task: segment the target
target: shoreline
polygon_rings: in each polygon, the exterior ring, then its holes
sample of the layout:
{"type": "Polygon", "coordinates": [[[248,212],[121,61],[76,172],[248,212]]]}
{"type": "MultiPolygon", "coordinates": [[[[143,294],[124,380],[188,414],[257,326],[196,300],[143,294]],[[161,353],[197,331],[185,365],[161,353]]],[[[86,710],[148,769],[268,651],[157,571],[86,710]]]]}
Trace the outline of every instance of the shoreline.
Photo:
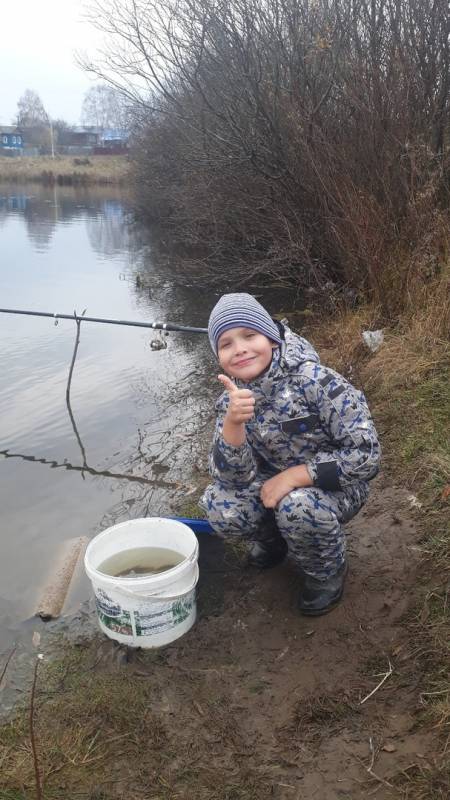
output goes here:
{"type": "MultiPolygon", "coordinates": [[[[94,617],[81,614],[82,629],[73,643],[64,632],[53,647],[35,631],[36,646],[43,652],[29,661],[40,665],[37,686],[30,681],[22,695],[22,706],[0,725],[0,754],[4,773],[0,785],[6,799],[21,800],[35,791],[48,798],[62,789],[67,796],[82,792],[84,797],[119,797],[125,784],[130,800],[138,800],[150,785],[168,787],[158,798],[210,796],[218,800],[239,800],[270,799],[273,785],[316,786],[317,776],[335,782],[337,761],[329,753],[334,749],[343,762],[340,780],[351,786],[357,781],[367,796],[384,783],[383,800],[402,797],[438,800],[432,786],[450,787],[446,746],[448,719],[448,683],[445,658],[448,638],[446,575],[449,550],[446,436],[448,369],[444,330],[447,279],[444,274],[430,289],[423,306],[399,325],[385,326],[385,342],[374,354],[362,344],[361,333],[378,325],[377,309],[369,305],[336,314],[332,320],[298,314],[297,326],[318,347],[322,360],[364,388],[384,445],[384,468],[367,509],[355,523],[354,547],[362,541],[360,555],[356,557],[341,610],[308,625],[293,613],[287,567],[261,575],[247,573],[239,547],[220,549],[219,540],[204,539],[202,558],[201,614],[192,635],[157,650],[127,651],[95,631],[94,617]],[[39,734],[37,756],[23,758],[34,724],[39,734]],[[315,665],[315,686],[301,680],[303,663],[315,665]],[[411,770],[419,734],[423,770],[411,770]],[[344,761],[349,743],[358,741],[357,759],[344,761]],[[318,753],[311,767],[311,750],[302,756],[304,741],[312,742],[318,753]],[[326,663],[321,671],[325,648],[336,675],[331,683],[326,663]],[[204,754],[214,741],[213,768],[204,754]],[[258,735],[258,756],[246,743],[258,735]],[[30,697],[37,696],[30,724],[30,697]],[[229,764],[236,765],[232,784],[229,779],[229,764]],[[284,758],[282,774],[274,753],[284,758]],[[352,640],[352,657],[348,657],[349,636],[352,640]],[[376,772],[366,769],[370,757],[376,772]]],[[[199,490],[176,513],[196,515],[199,490]]],[[[3,657],[4,684],[18,656],[3,657]]]]}
{"type": "Polygon", "coordinates": [[[13,158],[0,157],[0,184],[35,183],[48,186],[57,185],[76,186],[111,185],[122,186],[126,184],[129,176],[129,156],[94,155],[92,156],[58,156],[54,158],[46,156],[34,157],[25,156],[13,158]]]}

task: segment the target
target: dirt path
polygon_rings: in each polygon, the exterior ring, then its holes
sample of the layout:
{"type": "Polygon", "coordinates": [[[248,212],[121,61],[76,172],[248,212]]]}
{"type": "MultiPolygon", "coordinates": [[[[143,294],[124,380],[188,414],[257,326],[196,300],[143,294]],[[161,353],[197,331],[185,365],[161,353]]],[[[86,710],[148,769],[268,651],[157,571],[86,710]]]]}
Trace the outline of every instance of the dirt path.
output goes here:
{"type": "MultiPolygon", "coordinates": [[[[299,616],[295,609],[297,578],[288,564],[260,573],[245,569],[231,549],[213,537],[203,537],[201,543],[198,623],[187,636],[162,651],[138,653],[124,666],[136,680],[150,680],[152,688],[151,710],[162,734],[149,743],[140,769],[162,777],[168,795],[155,793],[154,797],[246,799],[267,797],[290,800],[337,800],[375,796],[379,800],[400,796],[388,784],[414,764],[425,764],[433,736],[415,732],[419,676],[415,671],[413,644],[404,623],[413,594],[418,559],[417,538],[406,491],[385,486],[379,477],[366,507],[348,529],[350,572],[345,600],[332,614],[313,620],[299,616]],[[361,703],[392,668],[392,673],[370,698],[361,703]]],[[[105,640],[99,646],[96,670],[111,662],[112,643],[105,640]]],[[[142,774],[131,780],[128,772],[126,782],[128,797],[140,796],[142,774]]]]}

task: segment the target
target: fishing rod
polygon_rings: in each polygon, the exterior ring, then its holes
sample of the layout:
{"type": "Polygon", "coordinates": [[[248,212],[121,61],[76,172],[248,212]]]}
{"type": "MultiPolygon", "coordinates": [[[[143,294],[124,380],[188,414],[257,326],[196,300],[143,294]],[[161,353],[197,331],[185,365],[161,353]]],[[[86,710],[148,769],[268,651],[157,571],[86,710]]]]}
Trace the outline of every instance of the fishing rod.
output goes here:
{"type": "Polygon", "coordinates": [[[155,322],[143,322],[128,320],[122,320],[92,317],[81,315],[77,315],[75,310],[73,314],[66,314],[26,310],[0,308],[0,313],[23,315],[52,318],[56,325],[59,319],[65,319],[79,322],[83,321],[90,322],[139,327],[172,332],[200,333],[207,334],[207,328],[184,326],[173,323],[155,322]]]}

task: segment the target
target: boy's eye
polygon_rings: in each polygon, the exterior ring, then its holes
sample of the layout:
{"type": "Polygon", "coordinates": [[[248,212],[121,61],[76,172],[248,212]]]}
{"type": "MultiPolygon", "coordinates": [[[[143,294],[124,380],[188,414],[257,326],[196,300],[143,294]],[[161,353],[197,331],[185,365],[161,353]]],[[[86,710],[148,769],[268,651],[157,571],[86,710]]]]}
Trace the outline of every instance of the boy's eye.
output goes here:
{"type": "Polygon", "coordinates": [[[229,347],[230,343],[231,342],[227,341],[223,343],[220,343],[219,346],[219,350],[222,350],[228,347],[229,347]]]}
{"type": "Polygon", "coordinates": [[[255,332],[250,332],[246,334],[245,334],[244,338],[249,339],[249,338],[253,338],[256,334],[255,332]]]}

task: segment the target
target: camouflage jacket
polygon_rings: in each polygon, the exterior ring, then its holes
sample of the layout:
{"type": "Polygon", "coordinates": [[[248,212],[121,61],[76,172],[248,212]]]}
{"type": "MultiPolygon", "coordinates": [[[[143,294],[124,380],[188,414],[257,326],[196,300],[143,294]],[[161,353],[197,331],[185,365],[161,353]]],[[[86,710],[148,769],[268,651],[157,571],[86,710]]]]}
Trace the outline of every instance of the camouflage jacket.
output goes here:
{"type": "Polygon", "coordinates": [[[282,326],[284,337],[281,347],[275,350],[270,367],[264,374],[247,384],[236,381],[238,387],[252,390],[256,400],[254,419],[246,424],[247,440],[238,448],[227,444],[223,438],[223,421],[228,405],[228,392],[223,392],[216,405],[217,418],[210,463],[212,476],[226,485],[238,488],[248,485],[262,472],[275,474],[295,465],[305,464],[315,485],[325,490],[338,491],[355,482],[371,480],[378,473],[381,452],[376,430],[364,395],[338,373],[320,364],[319,356],[307,340],[295,334],[286,326],[282,326]]]}

